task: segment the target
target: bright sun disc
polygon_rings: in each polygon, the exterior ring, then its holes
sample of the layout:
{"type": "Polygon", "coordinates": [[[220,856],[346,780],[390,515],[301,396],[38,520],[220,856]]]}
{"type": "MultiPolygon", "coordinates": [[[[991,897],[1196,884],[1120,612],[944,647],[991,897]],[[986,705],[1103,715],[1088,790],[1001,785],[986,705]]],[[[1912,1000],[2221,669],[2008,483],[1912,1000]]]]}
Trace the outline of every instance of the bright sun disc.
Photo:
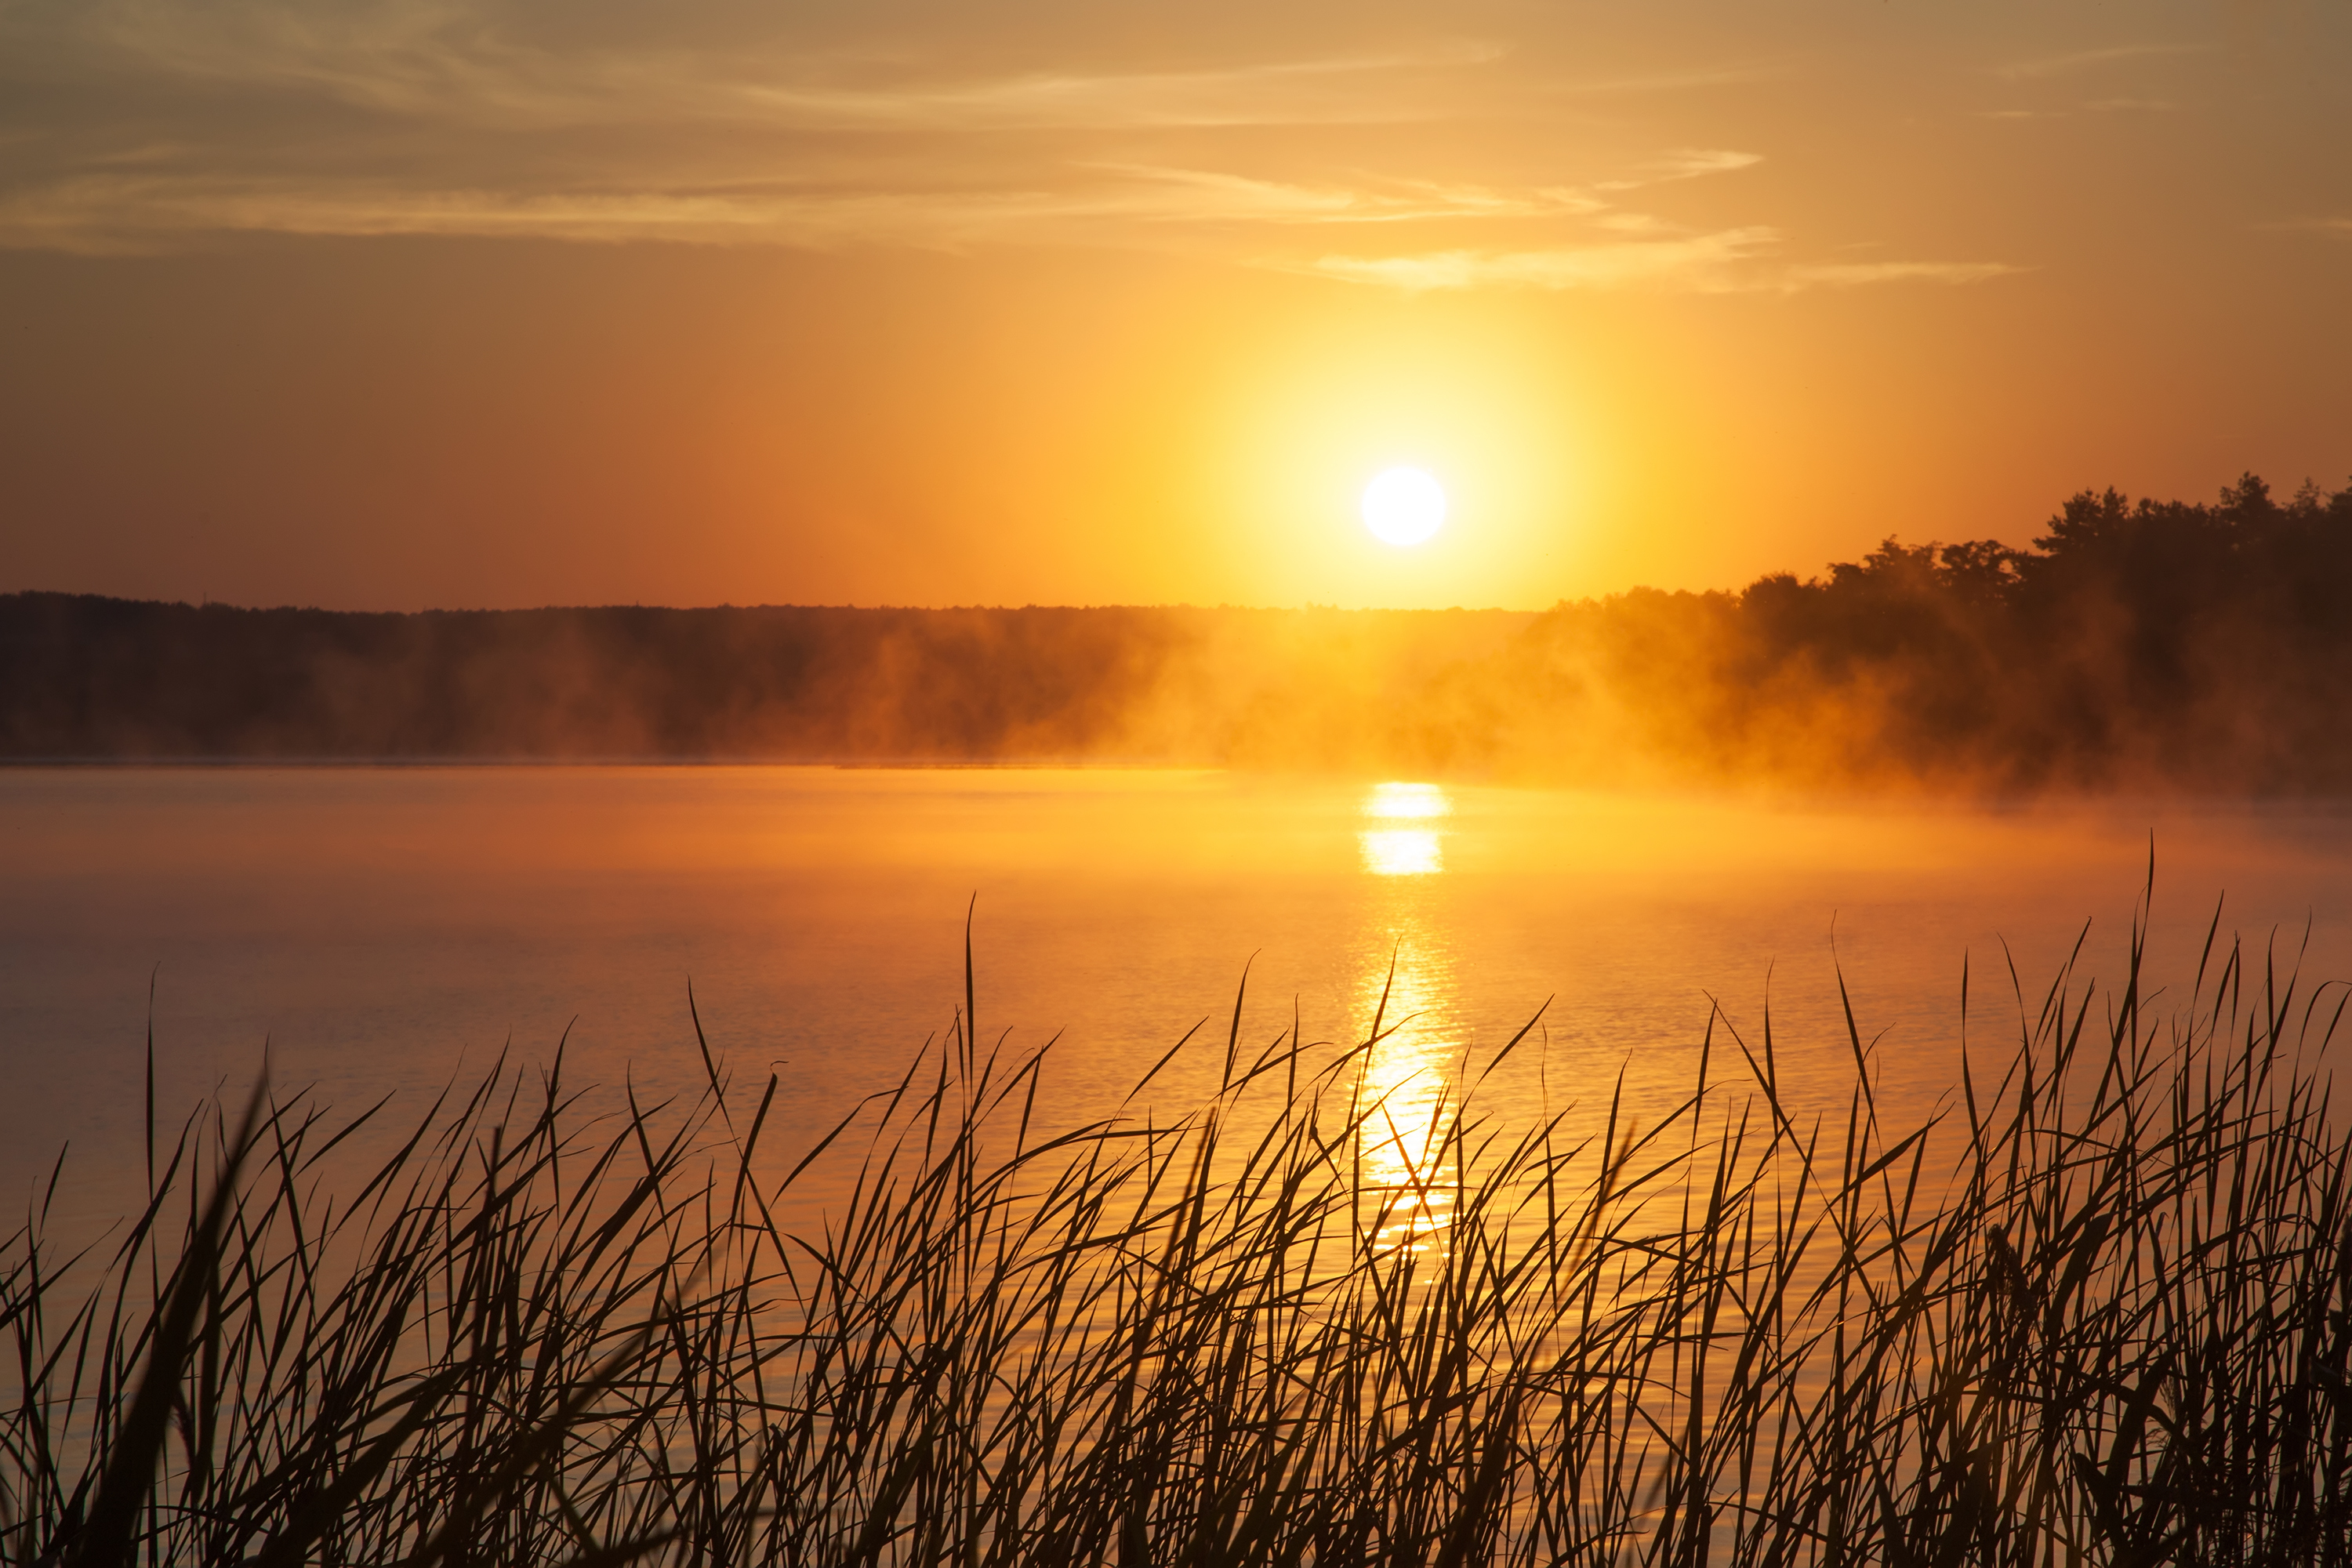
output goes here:
{"type": "Polygon", "coordinates": [[[1392,546],[1417,545],[1433,535],[1446,518],[1447,497],[1434,478],[1424,470],[1412,468],[1395,468],[1381,472],[1368,484],[1361,498],[1361,514],[1371,533],[1392,546]]]}

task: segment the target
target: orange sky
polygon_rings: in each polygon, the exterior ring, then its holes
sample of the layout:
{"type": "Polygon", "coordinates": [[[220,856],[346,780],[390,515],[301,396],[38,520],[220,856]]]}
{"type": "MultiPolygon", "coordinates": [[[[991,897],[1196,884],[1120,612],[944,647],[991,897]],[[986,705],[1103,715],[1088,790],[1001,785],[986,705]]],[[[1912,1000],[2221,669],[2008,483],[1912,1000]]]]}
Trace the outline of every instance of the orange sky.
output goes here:
{"type": "Polygon", "coordinates": [[[2341,5],[607,5],[11,0],[0,7],[0,587],[379,608],[562,603],[1191,603],[1539,605],[1642,584],[1706,588],[1859,554],[1883,536],[2029,538],[2066,492],[2089,485],[2195,499],[2252,467],[2282,486],[2352,478],[2352,19],[2341,5]],[[1372,541],[1354,515],[1363,481],[1401,461],[1430,468],[1454,498],[1447,529],[1411,552],[1372,541]]]}

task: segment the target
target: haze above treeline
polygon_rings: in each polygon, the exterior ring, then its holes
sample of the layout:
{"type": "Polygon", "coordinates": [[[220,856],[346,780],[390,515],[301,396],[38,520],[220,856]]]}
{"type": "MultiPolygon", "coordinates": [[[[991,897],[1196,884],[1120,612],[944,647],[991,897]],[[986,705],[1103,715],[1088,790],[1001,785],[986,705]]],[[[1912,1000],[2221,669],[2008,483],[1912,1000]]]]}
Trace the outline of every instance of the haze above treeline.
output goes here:
{"type": "Polygon", "coordinates": [[[2250,473],[2206,504],[2077,493],[2024,551],[1990,540],[1884,545],[1818,575],[1768,574],[1736,593],[1638,590],[1538,613],[1161,607],[933,609],[614,607],[387,614],[192,605],[44,593],[0,595],[0,754],[14,760],[738,760],[905,763],[1118,763],[1469,776],[1570,784],[1914,787],[1977,791],[2150,788],[2237,794],[2325,792],[2352,785],[2352,489],[2280,496],[2250,473]]]}

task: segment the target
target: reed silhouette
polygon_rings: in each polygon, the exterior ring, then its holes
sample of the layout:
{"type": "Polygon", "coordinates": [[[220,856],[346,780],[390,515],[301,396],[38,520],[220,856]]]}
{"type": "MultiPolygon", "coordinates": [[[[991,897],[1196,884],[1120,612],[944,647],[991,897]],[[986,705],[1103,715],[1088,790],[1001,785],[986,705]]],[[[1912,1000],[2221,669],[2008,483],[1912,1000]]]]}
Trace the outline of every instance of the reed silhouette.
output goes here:
{"type": "Polygon", "coordinates": [[[976,1047],[967,1007],[896,1085],[805,1147],[774,1148],[779,1078],[740,1088],[706,1043],[698,1104],[641,1105],[597,1126],[561,1073],[493,1072],[436,1102],[347,1188],[324,1176],[376,1120],[263,1097],[238,1124],[214,1107],[155,1147],[151,1202],[116,1236],[61,1252],[37,1206],[0,1266],[0,1325],[15,1344],[0,1445],[0,1561],[67,1563],[2312,1563],[2352,1533],[2352,1152],[2316,1070],[2343,1005],[2210,937],[2193,995],[2160,1016],[2142,994],[2137,934],[2123,984],[2103,992],[2068,966],[2037,999],[2017,994],[2014,1044],[1969,1059],[1948,1111],[1922,1127],[1881,1125],[1864,1034],[1848,1020],[1855,1079],[1843,1103],[1805,1107],[1781,1098],[1773,1036],[1742,1040],[1717,1018],[1686,1099],[1647,1128],[1604,1103],[1545,1115],[1482,1097],[1483,1062],[1422,1135],[1402,1136],[1360,1070],[1386,1025],[1350,1049],[1280,1038],[1179,1043],[1223,1055],[1222,1088],[1187,1116],[1154,1116],[1140,1091],[1118,1118],[1047,1135],[1034,1121],[1044,1053],[1006,1060],[976,1047]],[[835,1203],[793,1218],[796,1182],[828,1161],[847,1173],[835,1203]],[[1371,1145],[1412,1151],[1402,1175],[1376,1175],[1371,1145]]]}

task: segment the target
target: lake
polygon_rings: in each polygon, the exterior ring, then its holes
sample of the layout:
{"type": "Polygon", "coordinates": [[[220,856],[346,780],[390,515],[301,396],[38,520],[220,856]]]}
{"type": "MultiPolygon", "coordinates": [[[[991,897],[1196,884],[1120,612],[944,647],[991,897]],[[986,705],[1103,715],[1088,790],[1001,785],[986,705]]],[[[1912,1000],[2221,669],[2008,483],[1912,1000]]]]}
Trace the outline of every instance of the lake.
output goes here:
{"type": "Polygon", "coordinates": [[[1781,1076],[1795,1093],[1839,1104],[1851,1070],[1839,970],[1895,1120],[1926,1112],[1956,1081],[1963,962],[1970,973],[1969,1037],[2000,1050],[2018,1033],[2011,960],[2032,1006],[2080,939],[2084,973],[2119,976],[2153,841],[2157,863],[2151,965],[2172,998],[2185,994],[2218,899],[2222,928],[2299,962],[2305,984],[2352,976],[2352,814],[2341,805],[1798,804],[1200,772],[676,767],[16,769],[0,772],[0,1176],[12,1207],[72,1143],[63,1208],[110,1215],[137,1184],[151,981],[159,1100],[168,1124],[206,1093],[241,1091],[268,1058],[273,1081],[354,1108],[389,1091],[421,1113],[430,1090],[497,1058],[544,1063],[568,1031],[567,1076],[662,1096],[699,1083],[688,987],[714,1047],[740,1079],[782,1074],[782,1139],[804,1142],[857,1097],[892,1080],[960,1007],[969,908],[982,1039],[1024,1050],[1056,1036],[1047,1110],[1062,1121],[1107,1109],[1172,1044],[1205,1018],[1204,1041],[1152,1085],[1153,1112],[1186,1108],[1214,1082],[1244,973],[1243,1040],[1262,1047],[1297,1021],[1309,1042],[1360,1039],[1383,996],[1399,1028],[1374,1075],[1406,1103],[1427,1105],[1463,1051],[1492,1052],[1540,1012],[1540,1025],[1492,1091],[1507,1110],[1605,1098],[1623,1068],[1630,1104],[1664,1107],[1686,1089],[1713,1006],[1755,1044],[1769,995],[1781,1076]]]}

